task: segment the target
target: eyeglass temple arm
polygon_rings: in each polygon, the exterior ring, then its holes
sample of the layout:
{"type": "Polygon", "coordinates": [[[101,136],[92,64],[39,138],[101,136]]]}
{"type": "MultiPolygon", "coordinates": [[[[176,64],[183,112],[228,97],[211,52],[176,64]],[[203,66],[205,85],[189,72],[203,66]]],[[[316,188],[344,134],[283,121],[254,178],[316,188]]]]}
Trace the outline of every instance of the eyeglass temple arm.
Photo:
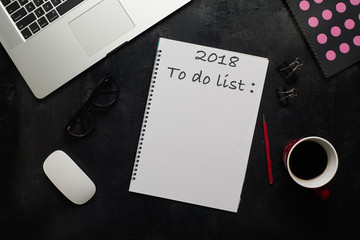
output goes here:
{"type": "Polygon", "coordinates": [[[90,99],[91,100],[92,99],[91,96],[89,98],[82,106],[73,116],[68,122],[66,125],[65,130],[69,130],[70,126],[82,115],[83,115],[85,111],[89,110],[91,103],[90,99]]]}

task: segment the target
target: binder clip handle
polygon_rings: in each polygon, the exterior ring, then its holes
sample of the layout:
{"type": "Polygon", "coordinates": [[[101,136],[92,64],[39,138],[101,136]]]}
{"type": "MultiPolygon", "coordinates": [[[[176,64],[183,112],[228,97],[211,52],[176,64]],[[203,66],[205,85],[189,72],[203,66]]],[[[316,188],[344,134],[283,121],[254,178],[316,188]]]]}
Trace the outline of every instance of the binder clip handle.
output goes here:
{"type": "Polygon", "coordinates": [[[289,63],[288,62],[286,59],[281,63],[277,66],[277,69],[283,78],[287,80],[289,82],[294,82],[297,78],[295,72],[296,70],[300,70],[303,65],[303,61],[301,58],[297,57],[293,62],[289,63]]]}
{"type": "Polygon", "coordinates": [[[282,106],[287,106],[289,103],[289,98],[292,98],[297,96],[297,92],[295,88],[288,90],[284,87],[276,89],[276,93],[279,101],[279,104],[282,106]]]}

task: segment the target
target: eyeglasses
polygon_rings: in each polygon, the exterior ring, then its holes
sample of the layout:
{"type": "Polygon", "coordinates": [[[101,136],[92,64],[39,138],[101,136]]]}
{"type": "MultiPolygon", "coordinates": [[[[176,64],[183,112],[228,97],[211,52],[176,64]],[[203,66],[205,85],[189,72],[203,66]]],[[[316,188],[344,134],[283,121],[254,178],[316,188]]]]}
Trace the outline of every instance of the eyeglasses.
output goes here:
{"type": "Polygon", "coordinates": [[[83,137],[89,134],[93,129],[95,125],[95,121],[93,116],[90,110],[94,107],[98,107],[102,108],[111,106],[117,99],[119,94],[119,90],[118,83],[109,75],[100,81],[95,89],[88,99],[75,115],[72,118],[66,126],[66,131],[71,135],[77,137],[83,137]]]}

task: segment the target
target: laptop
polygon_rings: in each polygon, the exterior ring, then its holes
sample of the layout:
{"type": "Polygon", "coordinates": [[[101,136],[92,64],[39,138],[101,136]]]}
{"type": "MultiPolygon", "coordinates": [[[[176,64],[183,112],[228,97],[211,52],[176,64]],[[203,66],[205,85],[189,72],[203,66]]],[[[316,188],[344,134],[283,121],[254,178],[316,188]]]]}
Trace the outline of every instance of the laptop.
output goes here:
{"type": "Polygon", "coordinates": [[[103,58],[116,49],[187,3],[192,0],[0,0],[0,41],[37,99],[45,97],[89,67],[103,58]]]}

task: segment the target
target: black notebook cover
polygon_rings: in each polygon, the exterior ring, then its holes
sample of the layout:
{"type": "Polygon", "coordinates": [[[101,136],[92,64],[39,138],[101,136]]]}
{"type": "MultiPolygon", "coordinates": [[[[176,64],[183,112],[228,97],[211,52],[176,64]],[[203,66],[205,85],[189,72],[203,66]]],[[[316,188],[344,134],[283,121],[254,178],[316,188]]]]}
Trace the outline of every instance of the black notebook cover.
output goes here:
{"type": "Polygon", "coordinates": [[[360,60],[360,0],[286,0],[287,3],[311,48],[325,76],[329,77],[357,62],[360,60]]]}

